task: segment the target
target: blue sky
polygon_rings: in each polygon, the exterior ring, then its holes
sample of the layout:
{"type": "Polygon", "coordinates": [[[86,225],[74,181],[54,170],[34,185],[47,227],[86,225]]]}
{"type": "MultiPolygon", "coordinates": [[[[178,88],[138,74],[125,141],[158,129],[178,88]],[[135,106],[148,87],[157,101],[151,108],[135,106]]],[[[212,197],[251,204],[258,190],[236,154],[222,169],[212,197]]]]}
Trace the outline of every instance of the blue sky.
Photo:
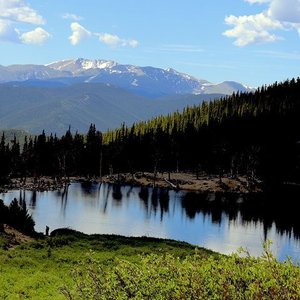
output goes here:
{"type": "Polygon", "coordinates": [[[0,46],[1,52],[0,65],[21,64],[46,64],[57,60],[80,57],[92,59],[110,59],[121,63],[166,68],[170,67],[202,79],[206,79],[212,82],[220,82],[226,80],[234,80],[250,86],[258,86],[299,76],[300,66],[300,0],[154,0],[148,1],[134,0],[0,0],[0,46]]]}

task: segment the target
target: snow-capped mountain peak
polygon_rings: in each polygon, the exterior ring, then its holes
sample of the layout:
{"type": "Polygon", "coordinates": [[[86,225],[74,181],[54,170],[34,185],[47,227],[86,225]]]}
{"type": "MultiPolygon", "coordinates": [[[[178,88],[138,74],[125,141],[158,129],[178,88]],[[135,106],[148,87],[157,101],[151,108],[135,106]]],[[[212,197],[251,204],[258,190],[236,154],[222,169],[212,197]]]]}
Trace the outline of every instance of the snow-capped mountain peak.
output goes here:
{"type": "Polygon", "coordinates": [[[163,69],[149,66],[143,67],[132,65],[120,64],[114,61],[110,60],[77,58],[58,61],[45,65],[16,65],[0,68],[0,82],[19,81],[33,85],[38,84],[45,86],[50,85],[70,85],[81,82],[88,83],[101,83],[108,84],[119,87],[144,96],[159,97],[167,95],[182,94],[231,94],[238,91],[249,91],[250,89],[240,83],[228,81],[219,84],[215,84],[203,79],[199,79],[187,74],[179,72],[173,68],[163,69]]]}
{"type": "Polygon", "coordinates": [[[63,60],[48,64],[46,66],[52,69],[71,72],[73,75],[79,74],[85,71],[99,69],[99,70],[104,69],[108,69],[114,67],[118,65],[116,62],[108,60],[92,60],[81,58],[76,58],[78,59],[63,60]]]}

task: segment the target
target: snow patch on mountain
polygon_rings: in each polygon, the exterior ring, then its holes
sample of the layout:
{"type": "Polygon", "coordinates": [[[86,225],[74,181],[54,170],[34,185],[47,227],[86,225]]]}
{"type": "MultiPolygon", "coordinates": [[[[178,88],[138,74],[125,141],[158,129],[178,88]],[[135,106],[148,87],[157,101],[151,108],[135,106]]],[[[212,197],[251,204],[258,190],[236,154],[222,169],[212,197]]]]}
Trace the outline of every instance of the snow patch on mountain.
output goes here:
{"type": "Polygon", "coordinates": [[[4,67],[0,65],[0,82],[20,81],[24,82],[29,81],[32,86],[38,80],[37,84],[42,85],[41,81],[45,82],[49,81],[52,85],[56,84],[71,85],[75,83],[101,83],[108,84],[122,88],[143,96],[154,97],[158,97],[177,94],[231,94],[238,91],[250,91],[253,90],[239,83],[231,81],[227,81],[220,83],[212,83],[203,79],[199,79],[187,74],[179,72],[172,68],[164,69],[149,66],[143,67],[131,65],[123,65],[111,60],[92,60],[81,58],[58,61],[45,65],[16,65],[4,67]]]}
{"type": "Polygon", "coordinates": [[[131,84],[134,86],[138,86],[138,80],[136,79],[135,78],[131,84]]]}

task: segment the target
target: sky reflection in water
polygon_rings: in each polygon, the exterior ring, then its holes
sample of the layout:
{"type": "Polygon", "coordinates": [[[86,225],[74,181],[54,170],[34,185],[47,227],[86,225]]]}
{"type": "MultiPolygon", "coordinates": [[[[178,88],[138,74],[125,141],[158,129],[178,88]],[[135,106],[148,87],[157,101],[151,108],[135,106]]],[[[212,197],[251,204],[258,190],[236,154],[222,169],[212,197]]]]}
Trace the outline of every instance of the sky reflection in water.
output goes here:
{"type": "Polygon", "coordinates": [[[0,198],[7,204],[14,198],[25,198],[28,208],[36,223],[35,230],[43,232],[47,224],[51,230],[61,227],[69,227],[87,233],[118,234],[128,236],[149,236],[181,240],[227,254],[235,251],[241,246],[245,247],[254,255],[259,255],[262,250],[262,242],[267,238],[273,241],[272,250],[280,260],[284,260],[288,254],[296,261],[300,262],[300,244],[298,228],[298,218],[295,223],[286,224],[277,211],[269,211],[270,217],[263,208],[261,214],[258,209],[249,207],[249,203],[255,203],[256,199],[237,199],[237,196],[204,195],[162,190],[153,190],[149,188],[145,188],[104,184],[100,185],[94,184],[72,183],[68,189],[54,192],[11,191],[5,194],[1,194],[0,198]]]}

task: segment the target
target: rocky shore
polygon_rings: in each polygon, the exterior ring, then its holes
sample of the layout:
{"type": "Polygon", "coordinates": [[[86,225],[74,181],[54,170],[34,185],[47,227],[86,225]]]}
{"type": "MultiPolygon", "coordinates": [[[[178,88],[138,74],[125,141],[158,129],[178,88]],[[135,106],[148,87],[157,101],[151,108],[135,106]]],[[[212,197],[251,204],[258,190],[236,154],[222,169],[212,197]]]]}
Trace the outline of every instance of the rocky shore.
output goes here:
{"type": "Polygon", "coordinates": [[[69,177],[65,178],[51,177],[40,177],[36,178],[32,177],[22,178],[12,178],[8,184],[0,186],[0,192],[3,193],[9,190],[20,189],[25,190],[40,191],[38,192],[48,191],[61,190],[73,182],[97,182],[134,185],[139,186],[143,186],[165,188],[179,190],[183,190],[199,192],[222,192],[237,193],[262,192],[262,183],[258,180],[249,179],[244,176],[240,176],[232,177],[225,175],[221,177],[204,175],[198,177],[194,174],[190,173],[177,172],[171,173],[162,173],[160,172],[155,175],[153,173],[145,172],[137,172],[133,174],[123,173],[110,175],[100,178],[69,177]]]}
{"type": "Polygon", "coordinates": [[[152,173],[142,172],[132,174],[126,173],[110,175],[102,179],[102,182],[110,183],[131,184],[133,185],[166,188],[201,192],[235,192],[237,193],[262,192],[262,182],[258,180],[250,179],[244,176],[240,176],[232,177],[225,175],[221,177],[204,175],[198,177],[194,174],[190,173],[158,173],[155,175],[152,173]]]}
{"type": "Polygon", "coordinates": [[[38,177],[16,178],[12,178],[9,183],[8,183],[4,185],[0,186],[0,192],[3,193],[7,192],[9,190],[13,190],[17,189],[26,190],[37,191],[41,192],[46,191],[53,191],[62,189],[68,185],[69,185],[71,181],[70,178],[45,177],[44,176],[42,177],[38,177]]]}

